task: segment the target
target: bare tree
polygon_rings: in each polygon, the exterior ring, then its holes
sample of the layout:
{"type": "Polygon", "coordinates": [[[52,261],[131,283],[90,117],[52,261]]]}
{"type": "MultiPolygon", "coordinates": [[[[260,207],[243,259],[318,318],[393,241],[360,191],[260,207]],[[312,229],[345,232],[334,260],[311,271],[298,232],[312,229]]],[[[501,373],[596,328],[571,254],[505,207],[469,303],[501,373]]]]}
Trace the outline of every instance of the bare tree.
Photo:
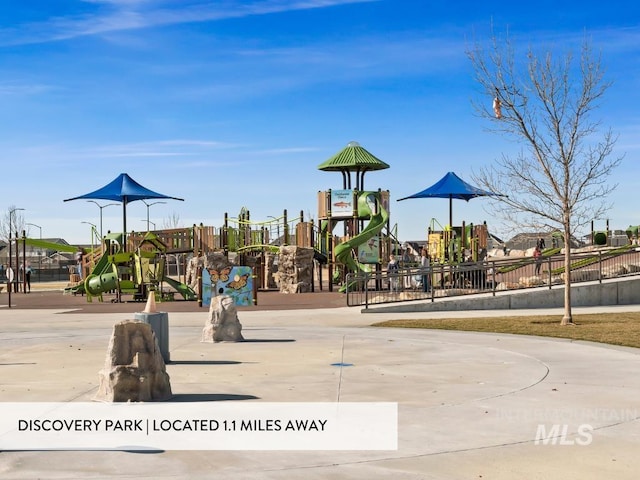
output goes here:
{"type": "Polygon", "coordinates": [[[163,221],[163,228],[168,229],[175,229],[180,227],[180,216],[174,211],[169,216],[164,218],[163,221]]]}
{"type": "Polygon", "coordinates": [[[22,213],[22,209],[17,209],[16,205],[10,205],[0,220],[0,238],[6,242],[9,238],[9,231],[11,234],[12,238],[19,237],[26,226],[24,216],[22,213]]]}
{"type": "Polygon", "coordinates": [[[594,219],[600,219],[610,207],[605,198],[617,186],[607,184],[607,178],[623,159],[611,157],[616,138],[610,130],[599,134],[599,122],[592,119],[592,114],[611,84],[605,80],[600,57],[594,55],[588,40],[583,42],[578,60],[569,52],[556,57],[549,51],[539,55],[530,47],[520,60],[508,36],[503,40],[494,36],[488,50],[477,43],[466,53],[473,64],[475,76],[485,100],[473,103],[481,116],[492,121],[490,130],[520,144],[522,150],[514,156],[504,154],[493,165],[482,168],[474,174],[474,180],[487,189],[508,195],[491,200],[501,218],[515,220],[521,226],[555,228],[564,232],[564,313],[561,325],[572,324],[570,258],[571,239],[578,229],[594,219]]]}

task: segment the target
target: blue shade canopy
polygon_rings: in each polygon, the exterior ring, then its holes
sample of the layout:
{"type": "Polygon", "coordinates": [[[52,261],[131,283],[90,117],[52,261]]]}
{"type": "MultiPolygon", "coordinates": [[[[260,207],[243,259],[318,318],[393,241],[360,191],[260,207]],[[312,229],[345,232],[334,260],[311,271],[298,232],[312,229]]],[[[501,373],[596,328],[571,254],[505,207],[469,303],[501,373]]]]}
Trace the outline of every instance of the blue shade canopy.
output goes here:
{"type": "Polygon", "coordinates": [[[488,196],[504,196],[501,194],[487,191],[471,185],[463,180],[453,172],[449,172],[437,182],[431,186],[421,191],[410,196],[405,197],[398,200],[399,201],[416,198],[447,198],[450,200],[449,217],[449,223],[452,227],[452,199],[461,199],[467,201],[475,197],[488,196]]]}
{"type": "Polygon", "coordinates": [[[108,184],[97,190],[83,195],[63,200],[68,201],[83,199],[97,199],[122,202],[123,206],[123,232],[126,236],[126,205],[131,202],[139,200],[152,199],[170,199],[183,201],[183,199],[162,194],[146,188],[134,180],[127,173],[121,173],[118,177],[108,184]]]}
{"type": "Polygon", "coordinates": [[[151,199],[171,199],[183,201],[183,199],[165,195],[155,192],[144,187],[134,180],[127,173],[121,173],[118,177],[108,184],[101,188],[92,192],[79,196],[63,200],[68,201],[82,199],[98,199],[122,202],[127,203],[138,200],[151,199]]]}

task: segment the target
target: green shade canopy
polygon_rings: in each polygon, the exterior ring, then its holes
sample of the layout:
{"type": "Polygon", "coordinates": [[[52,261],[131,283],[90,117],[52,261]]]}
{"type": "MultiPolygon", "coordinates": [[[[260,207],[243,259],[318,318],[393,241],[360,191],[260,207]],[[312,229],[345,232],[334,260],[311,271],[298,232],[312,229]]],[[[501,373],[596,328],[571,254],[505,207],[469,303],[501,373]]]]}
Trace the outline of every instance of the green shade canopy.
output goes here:
{"type": "Polygon", "coordinates": [[[356,142],[350,142],[344,149],[318,166],[318,169],[324,171],[334,171],[341,172],[343,176],[343,188],[351,188],[351,179],[350,172],[356,172],[356,188],[364,191],[364,186],[363,181],[365,172],[370,171],[383,170],[391,167],[387,164],[373,155],[356,142]]]}

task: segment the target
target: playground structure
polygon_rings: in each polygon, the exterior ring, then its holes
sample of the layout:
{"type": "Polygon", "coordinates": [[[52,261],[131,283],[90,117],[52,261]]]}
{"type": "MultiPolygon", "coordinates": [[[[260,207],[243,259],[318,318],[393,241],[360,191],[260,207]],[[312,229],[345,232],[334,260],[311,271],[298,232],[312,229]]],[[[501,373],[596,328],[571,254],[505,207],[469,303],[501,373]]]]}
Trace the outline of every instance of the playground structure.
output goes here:
{"type": "MultiPolygon", "coordinates": [[[[333,161],[354,153],[352,162],[334,169],[342,172],[344,180],[343,190],[348,190],[352,201],[351,208],[339,213],[331,200],[336,191],[324,193],[320,208],[320,222],[316,225],[312,219],[305,221],[303,214],[290,220],[285,209],[281,217],[271,217],[266,221],[252,221],[249,210],[243,207],[236,218],[225,213],[223,227],[214,227],[201,224],[186,228],[165,229],[144,232],[126,231],[126,205],[132,201],[156,198],[182,200],[152,191],[142,186],[126,174],[122,174],[105,186],[92,192],[64,200],[97,199],[122,202],[123,208],[123,234],[108,233],[101,239],[93,225],[90,247],[72,246],[23,237],[22,244],[61,253],[75,253],[78,261],[69,271],[69,283],[64,293],[87,295],[88,302],[95,298],[102,301],[105,293],[114,293],[118,302],[125,295],[132,295],[134,300],[144,300],[152,290],[163,299],[171,299],[176,292],[186,300],[202,299],[201,284],[195,285],[187,279],[188,265],[192,259],[220,251],[230,264],[240,267],[249,265],[252,269],[251,279],[257,290],[277,288],[275,279],[281,280],[289,274],[276,275],[283,254],[290,256],[286,267],[295,272],[311,270],[310,290],[304,288],[292,291],[314,291],[314,265],[318,265],[318,284],[323,288],[323,264],[329,264],[329,290],[334,280],[340,282],[349,270],[380,270],[382,260],[389,252],[389,192],[363,190],[365,172],[389,167],[352,142],[321,170],[334,171],[333,161]],[[306,249],[305,255],[283,251],[284,247],[306,249]],[[344,233],[339,236],[332,234],[338,224],[344,224],[344,233]],[[351,191],[351,171],[356,172],[356,187],[351,191]],[[291,265],[291,258],[306,262],[305,266],[291,265]],[[379,237],[386,226],[387,237],[379,237]],[[165,284],[174,291],[165,292],[165,284]]],[[[23,268],[27,252],[23,246],[23,268]]]]}
{"type": "MultiPolygon", "coordinates": [[[[121,248],[122,235],[107,234],[99,246],[94,248],[82,257],[82,281],[69,288],[70,293],[86,293],[89,300],[97,295],[100,299],[103,292],[115,291],[118,299],[123,294],[131,294],[135,300],[144,300],[150,290],[156,291],[161,299],[170,300],[176,291],[185,300],[202,300],[202,284],[193,281],[196,275],[189,276],[188,264],[190,260],[215,252],[221,253],[228,259],[232,257],[236,265],[252,264],[255,273],[251,276],[263,280],[262,272],[268,255],[273,256],[280,247],[271,243],[270,229],[262,222],[250,222],[248,209],[243,208],[238,218],[232,218],[225,214],[225,225],[219,228],[201,225],[188,228],[171,229],[148,232],[131,232],[127,235],[126,248],[121,248]],[[183,271],[183,282],[167,274],[168,258],[175,259],[175,266],[183,271]],[[167,293],[163,288],[165,283],[172,289],[167,293]]],[[[290,240],[286,210],[283,216],[284,244],[290,240]]],[[[267,288],[266,281],[257,281],[256,288],[267,288]]],[[[304,223],[297,228],[306,227],[304,223]]],[[[274,220],[280,225],[279,219],[274,220]]]]}
{"type": "MultiPolygon", "coordinates": [[[[328,264],[329,291],[334,283],[343,283],[348,271],[380,271],[382,263],[391,250],[391,237],[389,219],[389,191],[368,191],[364,189],[364,176],[367,171],[389,168],[387,164],[374,157],[353,141],[343,151],[318,168],[328,171],[341,171],[344,180],[342,189],[319,193],[319,222],[305,221],[302,211],[299,217],[290,219],[285,209],[282,216],[258,222],[251,219],[249,210],[243,206],[236,218],[225,213],[223,227],[196,225],[191,227],[119,234],[108,234],[100,239],[93,228],[92,247],[83,251],[79,263],[79,271],[71,273],[68,293],[86,294],[89,301],[97,297],[100,301],[104,292],[115,292],[118,302],[124,294],[131,294],[134,300],[144,300],[151,289],[163,298],[171,298],[163,291],[165,283],[187,300],[202,299],[201,284],[194,285],[193,278],[187,278],[189,260],[220,251],[234,266],[251,266],[253,272],[252,279],[256,289],[275,289],[281,247],[292,246],[313,251],[313,265],[318,265],[317,278],[321,290],[323,286],[322,265],[328,264]],[[167,272],[171,266],[176,267],[178,280],[167,272]],[[340,223],[344,231],[339,236],[332,233],[340,223]],[[351,172],[356,172],[355,188],[351,189],[351,172]],[[184,277],[180,282],[181,270],[184,277]]],[[[113,182],[108,186],[79,198],[94,197],[106,188],[113,189],[113,182]]],[[[314,276],[312,272],[310,290],[315,290],[314,276]]],[[[119,178],[129,181],[123,173],[119,178]]],[[[62,248],[48,244],[48,248],[62,248]]],[[[122,197],[122,192],[117,191],[118,198],[122,197]]]]}
{"type": "MultiPolygon", "coordinates": [[[[108,234],[101,240],[94,226],[92,228],[92,246],[85,248],[38,239],[28,238],[24,235],[16,243],[23,246],[22,259],[24,270],[26,259],[26,246],[50,250],[58,252],[72,253],[76,255],[77,264],[69,267],[69,282],[64,291],[65,294],[86,294],[88,302],[97,297],[101,302],[103,293],[112,292],[116,294],[116,301],[121,301],[122,295],[131,294],[134,300],[146,300],[151,289],[162,295],[164,282],[186,300],[196,300],[195,292],[184,284],[166,275],[165,268],[167,249],[165,244],[152,232],[132,236],[128,239],[129,249],[125,251],[123,247],[122,234],[108,234]]],[[[168,292],[165,299],[172,297],[173,293],[168,292]]],[[[20,253],[16,250],[16,264],[20,253]]]]}
{"type": "Polygon", "coordinates": [[[320,236],[319,249],[328,259],[330,284],[330,291],[332,283],[343,283],[347,272],[380,272],[383,259],[387,258],[391,250],[391,237],[389,233],[389,191],[361,191],[347,190],[331,190],[318,193],[318,205],[320,225],[320,236]],[[340,223],[343,227],[343,236],[335,236],[333,231],[340,223]],[[365,220],[369,221],[367,225],[363,225],[365,220]]]}
{"type": "Polygon", "coordinates": [[[122,234],[109,233],[101,239],[96,229],[92,225],[91,246],[82,248],[23,236],[18,242],[23,244],[22,261],[26,260],[25,247],[29,246],[53,251],[76,254],[77,264],[70,267],[69,280],[65,293],[86,295],[89,302],[96,298],[101,302],[104,293],[111,292],[117,297],[112,301],[121,301],[123,295],[132,295],[134,301],[146,300],[149,291],[155,291],[158,300],[172,300],[176,293],[186,300],[201,300],[200,288],[187,277],[189,260],[215,252],[222,254],[229,262],[239,266],[249,264],[253,270],[251,282],[258,290],[275,288],[272,272],[274,260],[279,255],[280,247],[290,245],[295,240],[300,247],[312,248],[315,236],[313,221],[305,222],[301,211],[299,217],[289,219],[286,209],[280,217],[271,217],[270,221],[252,222],[248,208],[242,208],[238,217],[225,216],[225,224],[221,227],[198,225],[186,228],[167,229],[148,232],[129,232],[124,239],[122,234]],[[174,267],[177,274],[169,275],[168,266],[174,267]]]}
{"type": "Polygon", "coordinates": [[[329,279],[329,289],[332,290],[333,283],[342,283],[340,291],[347,290],[346,278],[349,273],[358,272],[380,272],[383,263],[392,251],[393,236],[390,225],[389,212],[389,191],[368,191],[364,186],[364,177],[367,172],[388,169],[389,165],[374,156],[356,142],[350,142],[345,148],[319,166],[319,170],[340,173],[343,179],[342,189],[318,192],[318,215],[320,226],[320,240],[316,248],[328,259],[329,279]],[[334,235],[334,229],[342,223],[342,235],[334,235]],[[355,174],[355,186],[352,185],[352,174],[355,174]],[[367,219],[369,224],[363,225],[367,219]]]}
{"type": "Polygon", "coordinates": [[[463,221],[461,226],[447,226],[436,229],[436,220],[432,218],[428,231],[426,249],[432,263],[437,264],[442,263],[455,264],[467,262],[476,262],[481,261],[486,257],[488,246],[489,233],[486,223],[478,225],[471,224],[467,225],[463,221]]]}
{"type": "Polygon", "coordinates": [[[165,270],[167,247],[153,232],[147,232],[141,237],[129,238],[129,249],[122,249],[122,234],[108,234],[101,240],[100,244],[84,254],[80,260],[80,272],[76,282],[71,281],[65,292],[75,294],[86,294],[88,302],[96,297],[101,301],[105,292],[113,292],[117,295],[114,301],[122,301],[122,295],[132,295],[135,301],[146,300],[150,291],[155,291],[159,300],[172,298],[173,293],[165,293],[162,284],[166,283],[186,300],[196,300],[196,293],[186,285],[166,275],[165,270]]]}
{"type": "MultiPolygon", "coordinates": [[[[100,249],[96,249],[83,258],[84,291],[89,295],[98,295],[115,285],[121,293],[133,293],[135,299],[143,297],[149,289],[161,288],[164,282],[168,283],[186,298],[197,294],[201,300],[201,287],[186,278],[187,258],[199,258],[214,252],[220,252],[236,266],[250,265],[253,269],[253,278],[256,289],[271,289],[276,287],[276,278],[281,247],[293,245],[299,248],[313,250],[313,265],[318,265],[317,278],[321,290],[323,286],[322,265],[328,264],[328,282],[330,292],[334,283],[344,284],[347,273],[355,271],[381,271],[382,265],[392,250],[392,242],[399,243],[391,231],[389,220],[389,191],[369,191],[364,189],[365,172],[390,168],[387,164],[376,158],[353,141],[345,149],[317,168],[327,171],[340,171],[343,177],[343,189],[318,192],[318,224],[305,220],[302,211],[299,218],[290,219],[285,209],[281,217],[272,217],[267,221],[252,221],[248,208],[243,207],[237,217],[231,217],[225,212],[223,226],[218,228],[201,224],[190,228],[162,230],[145,233],[132,232],[127,234],[123,250],[109,253],[106,260],[101,260],[111,244],[118,247],[123,238],[105,238],[100,249]],[[181,264],[186,279],[176,285],[166,273],[168,259],[175,259],[176,268],[181,264]],[[355,188],[351,188],[351,173],[356,173],[355,188]],[[141,244],[154,244],[152,249],[141,250],[141,244]],[[341,234],[333,234],[339,224],[344,228],[341,234]],[[155,259],[159,256],[164,262],[155,259]]],[[[312,272],[310,291],[314,291],[314,276],[312,272]]]]}

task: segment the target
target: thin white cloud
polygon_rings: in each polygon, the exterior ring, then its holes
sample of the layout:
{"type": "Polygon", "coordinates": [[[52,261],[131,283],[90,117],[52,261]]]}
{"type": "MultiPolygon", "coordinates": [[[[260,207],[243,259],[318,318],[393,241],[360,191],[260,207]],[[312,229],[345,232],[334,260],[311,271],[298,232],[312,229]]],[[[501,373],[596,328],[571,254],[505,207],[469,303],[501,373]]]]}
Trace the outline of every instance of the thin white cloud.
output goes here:
{"type": "MultiPolygon", "coordinates": [[[[568,31],[548,30],[536,30],[521,32],[510,32],[509,36],[513,42],[514,47],[525,50],[532,48],[536,50],[544,49],[552,51],[556,50],[557,46],[561,46],[561,51],[565,51],[570,48],[575,48],[575,55],[579,56],[579,50],[585,40],[589,42],[595,52],[618,53],[636,52],[640,39],[640,29],[637,24],[630,26],[617,26],[588,29],[577,29],[568,31]]],[[[471,43],[477,41],[488,45],[490,40],[488,33],[483,37],[475,38],[471,43]]],[[[505,34],[498,32],[498,37],[507,38],[505,34]]]]}
{"type": "MultiPolygon", "coordinates": [[[[198,81],[188,85],[182,85],[177,93],[177,97],[189,99],[200,98],[227,101],[295,90],[311,86],[339,82],[349,84],[363,81],[368,82],[383,78],[400,78],[404,81],[416,76],[430,76],[443,72],[457,72],[468,67],[463,38],[454,36],[431,38],[414,34],[403,34],[391,39],[386,36],[370,36],[306,45],[298,47],[235,50],[231,46],[229,58],[222,61],[200,65],[189,65],[198,81]],[[229,77],[229,72],[247,71],[241,82],[229,77]]],[[[183,66],[177,63],[171,66],[165,65],[165,71],[179,71],[183,66]]]]}
{"type": "Polygon", "coordinates": [[[156,3],[160,3],[156,0],[80,0],[85,3],[100,4],[105,4],[117,6],[126,6],[146,4],[156,1],[156,3]]]}
{"type": "Polygon", "coordinates": [[[30,84],[26,83],[22,84],[18,83],[0,83],[0,96],[27,96],[36,95],[52,91],[56,87],[44,84],[30,84]]]}
{"type": "Polygon", "coordinates": [[[219,151],[228,151],[241,146],[229,143],[204,140],[171,139],[154,142],[145,142],[126,144],[101,145],[80,147],[72,147],[62,144],[25,145],[14,146],[7,144],[0,144],[0,162],[4,158],[21,158],[35,165],[54,163],[59,166],[72,166],[78,163],[95,160],[129,158],[169,159],[178,158],[206,158],[215,157],[219,151]]]}
{"type": "Polygon", "coordinates": [[[34,165],[55,163],[59,167],[72,167],[80,162],[103,161],[108,158],[116,162],[120,159],[133,158],[155,160],[160,162],[164,159],[173,163],[178,159],[185,159],[180,161],[181,167],[226,167],[252,163],[251,157],[270,155],[292,155],[320,151],[314,147],[287,147],[268,149],[257,149],[249,150],[247,145],[205,140],[181,139],[171,139],[152,142],[144,142],[125,144],[101,145],[82,147],[68,147],[62,144],[20,146],[16,147],[0,144],[0,162],[5,156],[9,158],[20,157],[34,165]]]}
{"type": "Polygon", "coordinates": [[[189,161],[180,163],[181,168],[190,169],[211,168],[215,167],[220,168],[225,168],[229,167],[236,168],[241,165],[245,165],[249,162],[241,161],[213,161],[202,160],[198,161],[189,161]]]}
{"type": "Polygon", "coordinates": [[[154,157],[177,157],[198,156],[222,149],[231,149],[237,147],[233,144],[222,142],[202,140],[175,139],[150,142],[146,142],[89,147],[76,152],[75,155],[79,155],[85,158],[91,158],[154,157]]]}
{"type": "Polygon", "coordinates": [[[102,157],[107,158],[119,158],[124,157],[135,158],[154,157],[152,158],[163,157],[180,157],[196,155],[194,153],[180,152],[171,152],[149,151],[145,152],[131,152],[113,153],[109,153],[97,154],[93,155],[94,158],[98,158],[102,157]]]}
{"type": "Polygon", "coordinates": [[[281,148],[261,150],[256,151],[248,152],[249,154],[262,155],[283,155],[304,153],[317,152],[322,150],[314,147],[287,147],[285,148],[281,148]]]}
{"type": "Polygon", "coordinates": [[[39,22],[25,24],[9,29],[0,29],[0,45],[12,45],[42,43],[113,32],[179,24],[212,21],[234,18],[274,14],[292,11],[324,8],[348,4],[377,2],[381,0],[275,0],[247,3],[242,1],[228,2],[218,6],[212,2],[173,2],[149,2],[130,0],[109,0],[95,1],[87,2],[102,5],[95,14],[61,16],[55,17],[39,22]],[[164,7],[171,4],[173,8],[164,7]]]}
{"type": "Polygon", "coordinates": [[[179,139],[174,140],[166,140],[155,142],[158,145],[186,146],[199,147],[224,148],[230,148],[235,147],[240,145],[224,142],[200,140],[179,139]]]}

